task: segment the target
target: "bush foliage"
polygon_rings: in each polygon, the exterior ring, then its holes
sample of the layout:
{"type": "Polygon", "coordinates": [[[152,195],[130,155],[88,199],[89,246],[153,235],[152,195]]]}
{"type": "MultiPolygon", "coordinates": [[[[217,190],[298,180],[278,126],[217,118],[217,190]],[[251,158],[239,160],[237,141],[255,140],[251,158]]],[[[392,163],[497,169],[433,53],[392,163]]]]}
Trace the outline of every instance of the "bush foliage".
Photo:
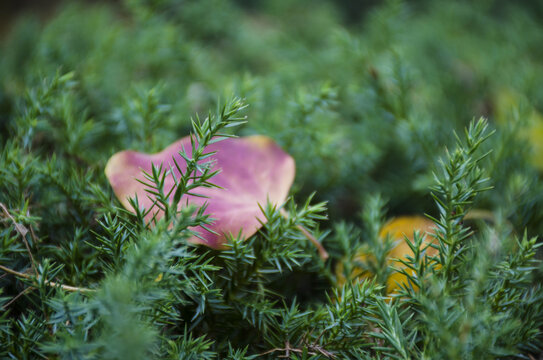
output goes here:
{"type": "MultiPolygon", "coordinates": [[[[26,14],[2,38],[0,64],[0,357],[19,359],[277,359],[456,359],[537,358],[542,351],[543,297],[539,248],[543,227],[543,66],[543,27],[538,3],[521,5],[501,1],[467,2],[387,1],[373,7],[358,18],[346,2],[283,0],[258,3],[211,0],[127,0],[116,3],[65,3],[43,18],[26,14]],[[103,172],[109,156],[126,148],[153,153],[195,130],[208,140],[233,120],[246,117],[248,121],[226,129],[233,135],[266,134],[296,159],[296,178],[289,202],[278,206],[262,204],[267,223],[250,239],[231,238],[225,251],[189,244],[190,227],[210,221],[197,208],[173,206],[165,197],[158,204],[170,212],[153,227],[146,223],[142,213],[133,214],[121,208],[103,172]],[[435,242],[424,241],[425,233],[406,234],[413,253],[398,268],[385,260],[392,244],[380,238],[380,231],[388,217],[428,214],[436,225],[435,242]],[[395,293],[386,293],[387,277],[400,270],[409,280],[395,293]],[[312,233],[331,255],[323,261],[299,227],[312,233]],[[371,255],[361,262],[356,253],[362,247],[371,255]],[[372,269],[372,277],[354,268],[372,269]],[[210,121],[204,128],[193,118],[210,121]]],[[[162,174],[157,174],[153,186],[160,190],[162,174]]]]}

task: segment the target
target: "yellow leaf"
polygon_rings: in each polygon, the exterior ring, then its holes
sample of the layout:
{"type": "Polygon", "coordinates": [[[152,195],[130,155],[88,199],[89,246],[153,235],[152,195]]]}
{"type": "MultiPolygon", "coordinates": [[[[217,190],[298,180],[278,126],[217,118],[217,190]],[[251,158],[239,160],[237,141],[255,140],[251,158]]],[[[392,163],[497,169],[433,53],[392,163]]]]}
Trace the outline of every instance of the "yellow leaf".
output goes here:
{"type": "MultiPolygon", "coordinates": [[[[395,244],[387,256],[388,264],[394,268],[399,269],[405,269],[405,267],[399,260],[406,260],[408,256],[413,256],[413,252],[405,240],[405,236],[412,241],[413,237],[415,231],[419,231],[421,236],[426,235],[423,245],[423,249],[431,242],[437,242],[433,236],[435,226],[433,222],[422,216],[403,216],[389,221],[382,228],[379,235],[380,240],[384,242],[388,235],[395,244]]],[[[393,293],[399,288],[399,284],[406,284],[407,280],[406,276],[395,270],[387,280],[387,293],[393,293]]],[[[358,268],[354,268],[351,273],[351,278],[365,279],[374,275],[365,271],[362,269],[358,268]]],[[[367,262],[372,256],[372,254],[368,254],[366,248],[357,249],[356,261],[367,262]]],[[[338,286],[342,286],[345,281],[345,276],[343,275],[344,267],[343,263],[339,263],[336,269],[338,286]]],[[[433,257],[438,251],[432,247],[426,247],[426,254],[433,257]]]]}
{"type": "Polygon", "coordinates": [[[526,113],[527,115],[526,126],[520,130],[518,134],[519,138],[530,143],[532,150],[530,161],[538,170],[543,171],[543,117],[530,103],[524,96],[509,89],[501,89],[496,95],[494,100],[495,108],[495,115],[497,123],[501,124],[505,124],[513,118],[513,110],[528,106],[526,113]]]}

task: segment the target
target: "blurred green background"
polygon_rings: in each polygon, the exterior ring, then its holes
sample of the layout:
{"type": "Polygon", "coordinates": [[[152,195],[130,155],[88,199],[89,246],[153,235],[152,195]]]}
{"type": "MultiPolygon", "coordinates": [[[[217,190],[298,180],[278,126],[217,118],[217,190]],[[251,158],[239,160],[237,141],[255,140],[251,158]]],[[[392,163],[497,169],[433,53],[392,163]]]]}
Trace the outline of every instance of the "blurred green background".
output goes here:
{"type": "Polygon", "coordinates": [[[331,220],[355,221],[366,196],[381,193],[388,201],[390,215],[436,213],[428,189],[437,160],[454,141],[453,131],[462,131],[471,119],[485,116],[497,131],[487,148],[494,151],[484,165],[496,190],[486,193],[475,207],[490,211],[519,232],[527,227],[531,235],[543,234],[543,149],[543,3],[539,1],[373,1],[276,0],[272,1],[170,0],[81,1],[77,2],[6,1],[1,4],[0,87],[0,142],[4,146],[16,131],[16,120],[25,110],[25,98],[37,94],[44,79],[74,71],[74,83],[38,120],[31,139],[36,156],[77,157],[79,166],[93,170],[93,179],[109,192],[102,170],[110,155],[125,148],[156,152],[189,132],[190,116],[203,115],[231,96],[243,96],[248,104],[248,123],[237,134],[263,133],[272,137],[296,159],[297,173],[294,194],[301,199],[316,190],[318,200],[328,200],[331,220]]]}

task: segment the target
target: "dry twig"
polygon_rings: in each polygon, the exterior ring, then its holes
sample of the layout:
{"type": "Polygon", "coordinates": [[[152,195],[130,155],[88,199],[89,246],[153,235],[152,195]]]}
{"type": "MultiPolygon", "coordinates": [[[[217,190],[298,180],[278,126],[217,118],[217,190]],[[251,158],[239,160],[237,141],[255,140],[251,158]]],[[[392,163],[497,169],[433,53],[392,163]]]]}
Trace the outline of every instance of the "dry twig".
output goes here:
{"type": "MultiPolygon", "coordinates": [[[[11,215],[6,207],[3,203],[0,203],[0,207],[4,213],[6,217],[8,217],[13,223],[17,231],[21,236],[22,238],[28,253],[31,261],[32,267],[37,277],[38,273],[34,258],[30,249],[30,247],[27,240],[26,239],[26,235],[29,231],[25,226],[21,224],[16,222],[16,221],[11,215]]],[[[32,230],[31,234],[33,237],[35,236],[32,230]]]]}
{"type": "MultiPolygon", "coordinates": [[[[86,288],[70,286],[47,280],[43,282],[50,287],[58,287],[66,291],[75,292],[93,292],[96,290],[86,288]]],[[[16,271],[7,267],[0,265],[0,270],[22,278],[29,279],[34,279],[36,282],[39,281],[39,277],[34,278],[30,275],[16,271]]]]}
{"type": "MultiPolygon", "coordinates": [[[[323,261],[327,259],[328,259],[329,255],[322,245],[306,228],[301,225],[297,225],[296,227],[301,231],[308,240],[310,240],[317,249],[319,253],[319,255],[323,261]]],[[[284,209],[280,210],[281,215],[287,219],[288,219],[288,215],[284,209]]]]}

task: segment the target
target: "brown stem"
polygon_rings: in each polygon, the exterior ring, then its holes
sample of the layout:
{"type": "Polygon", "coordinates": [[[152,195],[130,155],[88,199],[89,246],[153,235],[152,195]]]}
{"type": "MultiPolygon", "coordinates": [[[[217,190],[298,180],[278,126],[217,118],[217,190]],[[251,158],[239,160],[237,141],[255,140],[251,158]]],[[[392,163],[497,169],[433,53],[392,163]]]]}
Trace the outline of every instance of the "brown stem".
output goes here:
{"type": "Polygon", "coordinates": [[[38,276],[38,272],[35,263],[35,261],[31,252],[30,247],[27,240],[26,239],[26,234],[28,233],[28,229],[23,225],[16,222],[14,218],[11,215],[8,210],[3,203],[0,203],[0,207],[3,211],[6,217],[8,217],[13,223],[17,231],[21,236],[25,245],[27,251],[29,255],[31,262],[32,268],[34,271],[36,276],[38,276]]]}
{"type": "Polygon", "coordinates": [[[496,219],[494,214],[490,211],[482,209],[473,209],[469,211],[468,211],[464,217],[465,220],[483,220],[488,221],[494,223],[496,223],[496,219]]]}
{"type": "MultiPolygon", "coordinates": [[[[52,287],[59,287],[64,290],[66,291],[75,292],[93,292],[96,290],[86,288],[78,287],[71,286],[62,284],[47,280],[45,280],[45,284],[52,287]]],[[[0,265],[0,270],[22,278],[29,279],[34,278],[30,275],[16,271],[7,267],[0,265]]],[[[37,280],[38,278],[34,279],[37,280]]]]}
{"type": "Polygon", "coordinates": [[[34,287],[28,287],[22,291],[14,297],[7,303],[3,305],[2,309],[6,309],[19,298],[28,292],[35,289],[34,287]]]}
{"type": "MultiPolygon", "coordinates": [[[[269,354],[275,352],[279,351],[284,352],[282,351],[286,352],[287,355],[283,356],[279,356],[280,358],[284,358],[288,356],[290,351],[298,353],[303,353],[303,350],[301,349],[294,348],[290,347],[287,347],[283,348],[274,348],[263,353],[261,353],[255,356],[261,356],[269,354]]],[[[310,351],[308,351],[308,354],[311,355],[317,355],[317,353],[310,351]]]]}
{"type": "MultiPolygon", "coordinates": [[[[317,249],[322,260],[324,261],[328,259],[329,255],[322,245],[306,228],[301,225],[296,225],[296,226],[304,235],[308,240],[310,240],[317,249]]],[[[279,210],[283,216],[288,219],[288,215],[284,209],[279,210]]]]}

